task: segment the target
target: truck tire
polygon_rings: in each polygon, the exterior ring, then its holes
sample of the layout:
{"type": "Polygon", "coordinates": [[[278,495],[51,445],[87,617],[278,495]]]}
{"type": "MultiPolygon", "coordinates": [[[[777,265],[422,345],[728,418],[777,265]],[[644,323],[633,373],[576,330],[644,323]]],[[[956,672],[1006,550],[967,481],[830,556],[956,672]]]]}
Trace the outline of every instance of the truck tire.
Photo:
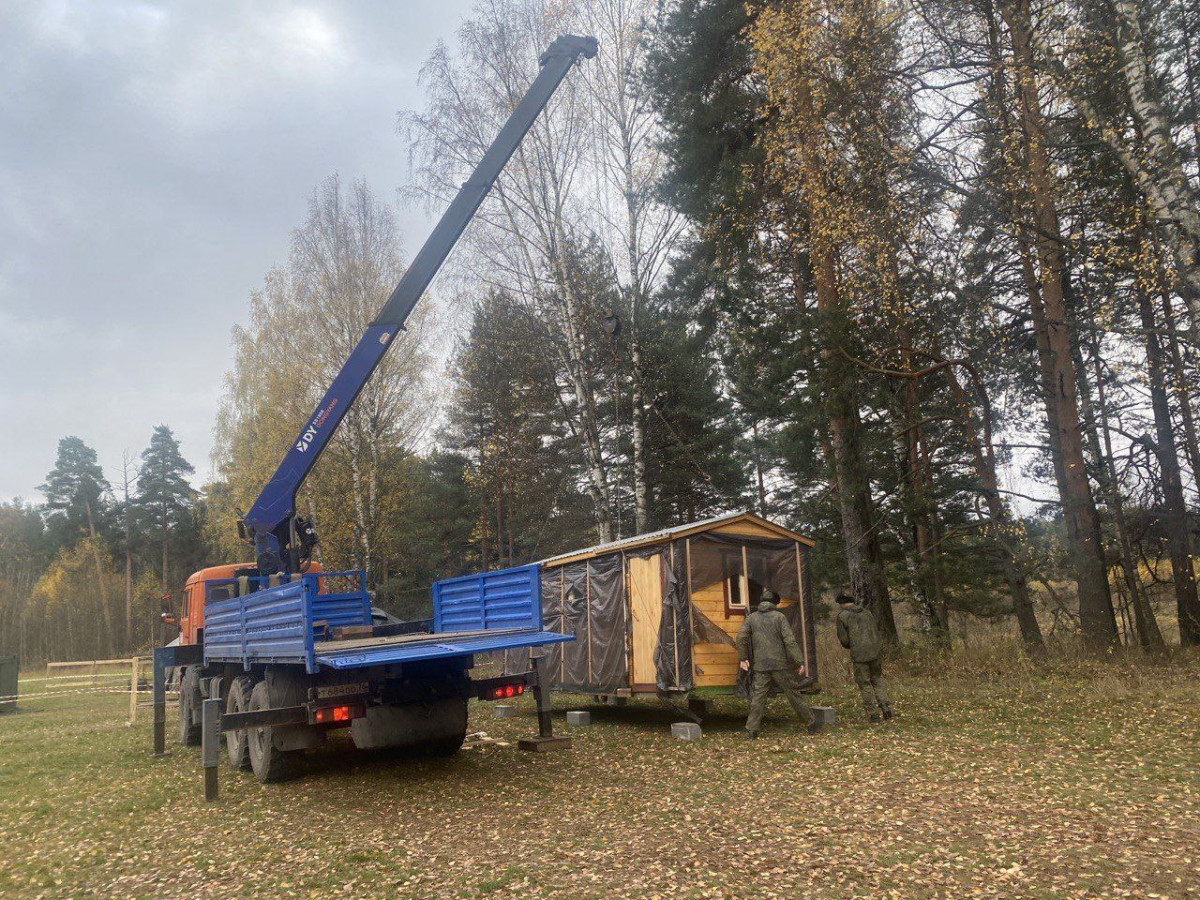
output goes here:
{"type": "MultiPolygon", "coordinates": [[[[249,763],[259,783],[269,783],[282,781],[295,776],[299,767],[298,754],[303,751],[283,751],[278,749],[274,737],[275,728],[271,725],[247,730],[249,763]]],[[[263,710],[272,708],[267,681],[263,680],[254,685],[250,695],[249,710],[254,711],[263,710]]]]}
{"type": "Polygon", "coordinates": [[[179,738],[181,743],[187,746],[198,746],[201,741],[201,726],[198,720],[202,702],[198,671],[193,667],[188,667],[183,670],[180,682],[179,692],[178,713],[179,738]]]}
{"type": "MultiPolygon", "coordinates": [[[[231,767],[236,770],[249,770],[251,766],[249,754],[249,732],[245,730],[225,732],[227,754],[231,767]]],[[[248,712],[254,681],[250,676],[243,675],[233,679],[229,689],[226,705],[226,713],[248,712]]]]}

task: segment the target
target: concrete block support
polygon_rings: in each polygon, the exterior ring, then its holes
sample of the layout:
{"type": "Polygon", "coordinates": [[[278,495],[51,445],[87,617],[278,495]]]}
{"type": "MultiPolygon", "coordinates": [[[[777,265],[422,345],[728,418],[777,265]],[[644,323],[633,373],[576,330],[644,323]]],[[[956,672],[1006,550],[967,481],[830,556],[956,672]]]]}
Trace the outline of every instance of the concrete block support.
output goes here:
{"type": "Polygon", "coordinates": [[[514,706],[506,704],[494,704],[494,714],[497,719],[509,719],[515,717],[516,711],[514,706]]]}
{"type": "Polygon", "coordinates": [[[566,722],[568,726],[586,726],[591,724],[591,713],[587,711],[568,711],[566,714],[566,722]]]}
{"type": "Polygon", "coordinates": [[[833,707],[821,706],[814,706],[812,709],[817,723],[829,727],[835,725],[835,710],[833,707]]]}
{"type": "Polygon", "coordinates": [[[678,722],[671,725],[671,735],[674,739],[686,741],[695,741],[700,739],[702,734],[701,727],[697,724],[690,722],[678,722]]]}

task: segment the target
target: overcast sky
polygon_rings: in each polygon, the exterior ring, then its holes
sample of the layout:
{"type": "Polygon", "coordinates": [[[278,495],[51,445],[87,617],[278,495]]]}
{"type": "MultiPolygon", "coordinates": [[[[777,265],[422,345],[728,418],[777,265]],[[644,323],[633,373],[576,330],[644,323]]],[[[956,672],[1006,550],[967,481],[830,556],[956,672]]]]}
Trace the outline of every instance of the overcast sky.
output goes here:
{"type": "MultiPolygon", "coordinates": [[[[328,174],[366,178],[379,195],[392,200],[409,175],[407,149],[396,129],[396,112],[421,105],[418,70],[438,41],[452,42],[471,0],[399,0],[345,3],[2,0],[0,4],[0,424],[0,498],[41,499],[35,490],[53,464],[58,438],[73,433],[97,449],[110,479],[118,473],[123,449],[141,451],[156,424],[170,424],[202,482],[209,476],[213,423],[223,375],[230,365],[229,331],[245,317],[248,296],[272,265],[286,261],[290,231],[304,220],[308,193],[328,174]]],[[[423,211],[399,209],[406,253],[411,258],[430,226],[423,211]]]]}

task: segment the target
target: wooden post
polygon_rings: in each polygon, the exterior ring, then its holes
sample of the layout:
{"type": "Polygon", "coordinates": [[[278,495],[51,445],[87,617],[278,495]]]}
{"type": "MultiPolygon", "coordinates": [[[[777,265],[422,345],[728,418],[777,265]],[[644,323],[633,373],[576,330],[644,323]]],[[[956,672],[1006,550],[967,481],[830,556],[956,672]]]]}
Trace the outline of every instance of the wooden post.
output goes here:
{"type": "Polygon", "coordinates": [[[138,688],[140,669],[140,658],[134,656],[131,662],[131,679],[129,709],[129,716],[128,725],[135,725],[138,700],[138,688]]]}
{"type": "Polygon", "coordinates": [[[811,678],[813,674],[809,668],[809,643],[805,605],[805,596],[804,573],[799,542],[794,542],[797,577],[797,602],[799,609],[799,619],[801,627],[801,641],[804,665],[806,670],[806,677],[811,678]]]}

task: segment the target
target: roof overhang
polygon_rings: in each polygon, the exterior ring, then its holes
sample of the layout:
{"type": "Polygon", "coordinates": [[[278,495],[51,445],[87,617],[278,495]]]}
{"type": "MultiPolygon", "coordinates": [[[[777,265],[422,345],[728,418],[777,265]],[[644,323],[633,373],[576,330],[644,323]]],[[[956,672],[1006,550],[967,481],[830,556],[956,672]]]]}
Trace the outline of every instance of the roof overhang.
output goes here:
{"type": "Polygon", "coordinates": [[[814,541],[795,532],[750,512],[744,510],[636,536],[558,555],[541,561],[541,565],[553,567],[605,555],[610,553],[646,547],[744,522],[751,523],[773,533],[777,537],[794,540],[808,547],[816,546],[814,541]]]}

